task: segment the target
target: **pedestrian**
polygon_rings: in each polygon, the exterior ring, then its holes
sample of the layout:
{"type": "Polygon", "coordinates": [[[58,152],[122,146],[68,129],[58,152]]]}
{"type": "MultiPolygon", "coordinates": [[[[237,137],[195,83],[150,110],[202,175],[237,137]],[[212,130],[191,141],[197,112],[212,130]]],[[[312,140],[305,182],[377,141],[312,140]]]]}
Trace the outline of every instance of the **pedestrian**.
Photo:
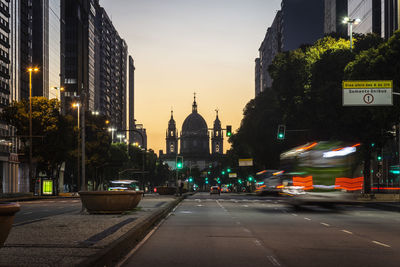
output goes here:
{"type": "Polygon", "coordinates": [[[184,183],[183,182],[180,178],[178,181],[179,195],[182,196],[183,188],[184,183]]]}

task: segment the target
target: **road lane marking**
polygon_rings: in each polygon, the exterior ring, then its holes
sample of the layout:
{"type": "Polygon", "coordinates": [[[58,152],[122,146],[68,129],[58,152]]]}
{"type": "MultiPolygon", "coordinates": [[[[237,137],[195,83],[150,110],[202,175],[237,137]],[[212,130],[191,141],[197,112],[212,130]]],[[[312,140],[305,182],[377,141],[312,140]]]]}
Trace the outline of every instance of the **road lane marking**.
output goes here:
{"type": "Polygon", "coordinates": [[[241,223],[242,222],[237,222],[235,223],[240,225],[241,223]]]}
{"type": "Polygon", "coordinates": [[[200,204],[198,205],[196,206],[198,207],[202,207],[204,206],[200,204]]]}
{"type": "Polygon", "coordinates": [[[243,230],[246,232],[250,233],[250,230],[249,230],[245,228],[243,230]]]}
{"type": "Polygon", "coordinates": [[[293,216],[299,216],[296,214],[292,213],[293,216]]]}
{"type": "Polygon", "coordinates": [[[372,243],[374,243],[378,245],[380,245],[386,247],[390,247],[392,246],[376,241],[372,241],[372,243]]]}
{"type": "Polygon", "coordinates": [[[272,256],[267,256],[267,257],[274,266],[281,266],[279,262],[272,256]]]}
{"type": "Polygon", "coordinates": [[[254,240],[254,243],[258,246],[262,246],[261,242],[258,240],[254,240]]]}
{"type": "Polygon", "coordinates": [[[305,217],[303,218],[306,220],[312,221],[310,220],[312,219],[305,217]]]}
{"type": "Polygon", "coordinates": [[[341,230],[342,232],[350,234],[354,234],[352,232],[345,230],[341,230]]]}
{"type": "Polygon", "coordinates": [[[34,212],[26,212],[21,214],[25,215],[28,214],[32,214],[34,212]]]}
{"type": "Polygon", "coordinates": [[[250,207],[247,205],[241,205],[244,207],[250,207]]]}
{"type": "Polygon", "coordinates": [[[327,227],[331,226],[330,225],[326,223],[321,222],[321,224],[327,227]]]}

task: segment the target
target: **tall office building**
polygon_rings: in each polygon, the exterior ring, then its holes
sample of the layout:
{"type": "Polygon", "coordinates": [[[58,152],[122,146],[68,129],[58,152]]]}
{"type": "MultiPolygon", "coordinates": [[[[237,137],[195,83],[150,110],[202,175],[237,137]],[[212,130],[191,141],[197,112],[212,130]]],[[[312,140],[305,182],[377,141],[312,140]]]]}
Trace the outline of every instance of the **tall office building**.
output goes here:
{"type": "MultiPolygon", "coordinates": [[[[134,105],[134,99],[135,101],[134,92],[135,94],[134,87],[134,81],[135,83],[134,74],[135,70],[134,61],[131,55],[130,57],[129,55],[128,66],[129,80],[128,78],[129,85],[128,94],[129,92],[128,101],[129,110],[128,117],[128,124],[129,130],[135,129],[135,124],[134,105]]],[[[130,130],[129,135],[129,142],[131,143],[135,142],[134,136],[135,136],[134,132],[130,130]]]]}
{"type": "Polygon", "coordinates": [[[324,26],[324,33],[328,34],[331,33],[337,33],[341,36],[347,36],[347,24],[343,24],[343,19],[348,16],[348,0],[324,0],[325,7],[324,26]]]}
{"type": "Polygon", "coordinates": [[[272,85],[272,80],[268,71],[268,68],[277,54],[280,52],[288,51],[296,49],[305,44],[312,44],[317,40],[323,37],[324,33],[324,1],[320,0],[282,0],[281,9],[276,15],[272,24],[268,29],[264,39],[259,49],[259,57],[256,61],[256,82],[255,89],[256,95],[272,85]]]}
{"type": "Polygon", "coordinates": [[[32,84],[32,96],[42,96],[50,99],[55,98],[60,99],[61,77],[60,78],[61,70],[61,41],[60,39],[61,35],[60,31],[61,27],[61,5],[60,0],[36,0],[32,6],[32,66],[36,66],[41,70],[32,76],[33,83],[32,84]]]}
{"type": "MultiPolygon", "coordinates": [[[[0,111],[12,101],[18,99],[18,92],[16,89],[18,85],[18,76],[12,71],[18,69],[18,60],[15,62],[9,59],[18,59],[18,50],[15,49],[15,42],[17,42],[17,38],[11,34],[16,32],[14,28],[18,22],[16,17],[11,16],[15,11],[18,6],[18,1],[0,0],[0,111]],[[12,86],[10,86],[11,82],[11,78],[13,78],[12,86]]],[[[7,193],[20,192],[24,185],[19,174],[19,163],[17,151],[17,145],[14,128],[1,122],[0,123],[0,193],[7,193]]]]}
{"type": "Polygon", "coordinates": [[[79,100],[85,99],[86,110],[95,111],[96,68],[96,53],[100,52],[96,48],[96,42],[98,35],[96,26],[97,22],[96,18],[97,12],[100,8],[97,0],[61,0],[61,16],[62,22],[61,26],[62,54],[62,69],[63,71],[61,84],[64,88],[65,92],[63,93],[65,112],[70,112],[72,102],[79,100]]]}
{"type": "Polygon", "coordinates": [[[99,97],[100,95],[99,111],[110,119],[112,126],[122,130],[126,130],[126,101],[127,79],[127,47],[126,43],[119,35],[112,23],[112,22],[103,8],[100,9],[98,13],[100,18],[99,23],[100,49],[100,88],[99,97]]]}
{"type": "Polygon", "coordinates": [[[302,44],[312,44],[317,40],[323,37],[324,31],[324,2],[321,0],[282,0],[281,9],[282,14],[281,15],[282,19],[281,24],[281,51],[288,51],[299,48],[302,44]]]}

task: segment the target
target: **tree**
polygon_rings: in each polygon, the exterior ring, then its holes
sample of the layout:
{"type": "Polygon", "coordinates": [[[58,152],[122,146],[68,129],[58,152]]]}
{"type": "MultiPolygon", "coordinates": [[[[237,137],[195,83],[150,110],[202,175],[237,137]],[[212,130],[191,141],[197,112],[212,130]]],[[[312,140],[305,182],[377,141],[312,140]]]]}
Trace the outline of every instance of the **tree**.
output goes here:
{"type": "MultiPolygon", "coordinates": [[[[32,148],[33,160],[36,164],[36,172],[35,177],[38,172],[44,172],[50,177],[54,178],[58,183],[58,177],[61,164],[65,159],[72,146],[73,137],[72,136],[73,131],[72,126],[66,118],[62,117],[59,111],[60,105],[59,101],[55,99],[49,100],[43,97],[32,97],[32,131],[33,141],[32,148]]],[[[16,134],[24,144],[24,161],[28,162],[29,146],[29,101],[23,100],[18,102],[14,102],[9,106],[4,108],[0,116],[2,120],[16,128],[16,134]]],[[[33,192],[34,186],[34,182],[30,181],[30,191],[33,192]]]]}

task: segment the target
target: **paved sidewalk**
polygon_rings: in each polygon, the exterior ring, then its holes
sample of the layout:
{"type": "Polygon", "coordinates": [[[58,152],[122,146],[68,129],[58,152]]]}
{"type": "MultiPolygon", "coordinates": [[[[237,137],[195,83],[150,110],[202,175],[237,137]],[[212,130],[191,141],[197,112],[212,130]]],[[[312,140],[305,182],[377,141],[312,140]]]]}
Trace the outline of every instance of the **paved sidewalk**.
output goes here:
{"type": "Polygon", "coordinates": [[[0,248],[0,266],[112,266],[127,252],[137,244],[157,222],[169,213],[179,202],[182,198],[171,196],[146,195],[135,210],[123,215],[95,215],[72,213],[49,217],[32,223],[14,225],[3,248],[0,248]]]}

